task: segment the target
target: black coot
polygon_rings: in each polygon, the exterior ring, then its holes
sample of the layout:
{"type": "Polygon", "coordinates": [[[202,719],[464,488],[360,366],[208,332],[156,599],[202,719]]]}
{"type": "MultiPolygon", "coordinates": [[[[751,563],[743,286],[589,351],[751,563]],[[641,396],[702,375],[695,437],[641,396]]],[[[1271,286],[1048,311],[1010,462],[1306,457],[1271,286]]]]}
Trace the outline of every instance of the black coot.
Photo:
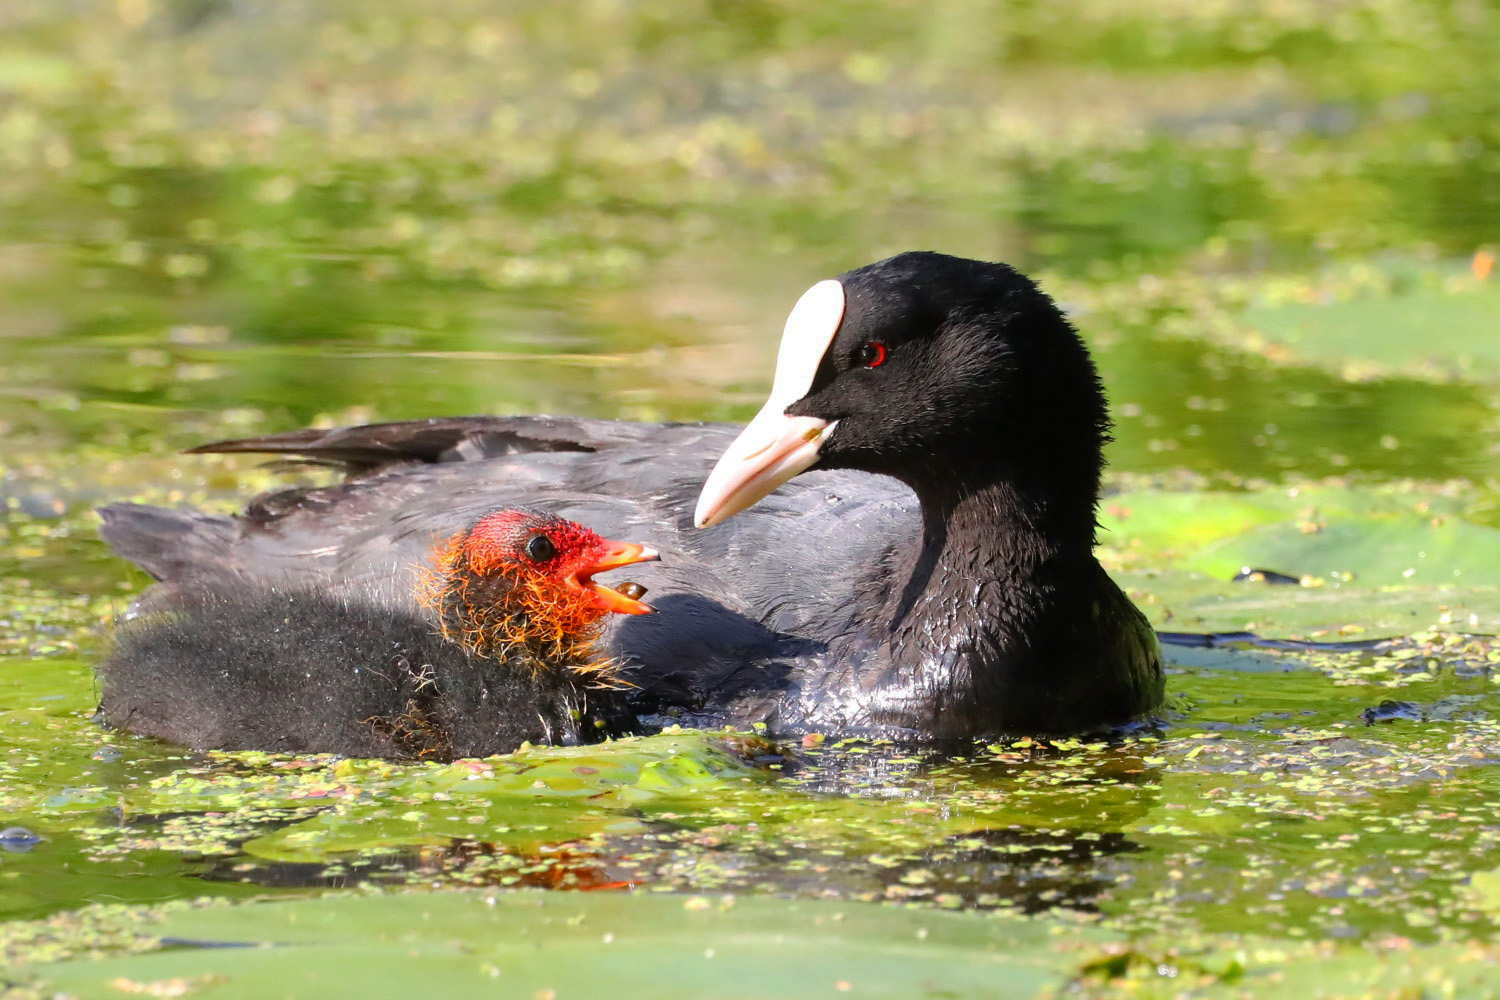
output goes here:
{"type": "MultiPolygon", "coordinates": [[[[629,684],[597,642],[609,612],[641,614],[650,607],[592,580],[593,574],[654,558],[649,548],[603,539],[584,527],[537,511],[508,509],[491,512],[451,539],[433,539],[428,558],[397,573],[417,607],[397,609],[355,593],[273,589],[251,582],[236,593],[226,588],[194,588],[176,593],[168,608],[120,623],[112,652],[100,667],[102,722],[200,749],[247,749],[447,760],[514,751],[523,741],[579,744],[634,726],[622,696],[629,684]]],[[[130,530],[133,507],[109,515],[109,531],[130,530]]]]}
{"type": "Polygon", "coordinates": [[[628,423],[558,418],[452,418],[291,433],[204,446],[199,452],[269,452],[342,465],[349,478],[339,486],[285,491],[257,499],[237,518],[119,506],[106,511],[105,539],[162,581],[143,596],[143,609],[170,609],[201,595],[290,588],[333,596],[352,593],[399,614],[410,612],[413,598],[391,579],[420,558],[431,535],[451,533],[497,505],[528,504],[658,548],[664,560],[637,572],[659,614],[612,621],[603,641],[610,654],[632,665],[631,708],[646,723],[768,723],[774,730],[881,733],[911,738],[1085,732],[1143,717],[1164,694],[1158,645],[1147,623],[1092,555],[1107,409],[1096,371],[1080,339],[1047,295],[1011,267],[916,251],[860,268],[812,287],[787,319],[771,398],[749,427],[628,423]]]}

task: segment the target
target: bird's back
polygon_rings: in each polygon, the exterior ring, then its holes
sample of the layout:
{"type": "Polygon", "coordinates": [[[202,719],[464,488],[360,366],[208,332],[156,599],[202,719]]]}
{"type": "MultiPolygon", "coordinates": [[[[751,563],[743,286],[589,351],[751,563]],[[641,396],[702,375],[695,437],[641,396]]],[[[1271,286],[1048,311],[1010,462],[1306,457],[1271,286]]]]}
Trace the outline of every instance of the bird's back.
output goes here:
{"type": "Polygon", "coordinates": [[[692,528],[692,506],[707,470],[735,432],[725,425],[639,424],[575,419],[475,417],[401,423],[273,436],[208,446],[197,450],[288,454],[343,468],[347,481],[327,487],[287,490],[257,498],[236,518],[123,504],[102,509],[104,539],[159,580],[141,599],[141,613],[183,610],[203,593],[233,599],[264,592],[292,590],[418,618],[417,583],[435,546],[490,510],[515,504],[546,510],[605,534],[658,548],[662,562],[633,566],[619,574],[646,587],[656,615],[623,617],[609,624],[603,647],[632,667],[642,710],[700,708],[735,721],[753,721],[803,669],[814,669],[829,644],[860,629],[859,583],[893,546],[914,537],[918,521],[914,497],[894,480],[856,473],[808,473],[732,521],[703,531],[692,528]]]}

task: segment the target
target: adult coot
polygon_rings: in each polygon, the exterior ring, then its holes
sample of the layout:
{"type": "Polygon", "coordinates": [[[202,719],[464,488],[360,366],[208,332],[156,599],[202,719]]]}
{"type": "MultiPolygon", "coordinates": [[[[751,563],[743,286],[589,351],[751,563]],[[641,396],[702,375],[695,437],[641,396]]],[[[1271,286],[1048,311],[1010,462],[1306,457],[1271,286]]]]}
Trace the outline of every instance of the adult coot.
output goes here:
{"type": "Polygon", "coordinates": [[[786,322],[771,399],[743,433],[718,425],[644,424],[543,417],[438,419],[290,433],[207,445],[196,452],[274,452],[343,467],[345,483],[262,496],[237,518],[137,509],[129,527],[106,511],[105,539],[164,581],[145,596],[145,605],[172,608],[184,595],[293,587],[332,595],[358,593],[398,612],[411,608],[411,594],[388,584],[394,571],[420,557],[425,539],[498,504],[531,504],[658,548],[664,560],[640,572],[659,614],[613,621],[602,641],[611,655],[632,665],[631,708],[647,723],[767,723],[773,730],[880,733],[919,738],[1081,732],[1141,718],[1159,704],[1163,691],[1158,643],[1144,618],[1103,571],[1091,552],[1108,409],[1086,347],[1051,300],[1009,266],[914,251],[848,272],[807,291],[786,322]]]}
{"type": "MultiPolygon", "coordinates": [[[[398,573],[421,610],[400,609],[350,593],[285,590],[249,585],[235,595],[221,590],[180,591],[167,611],[147,613],[120,624],[113,651],[100,667],[103,691],[99,714],[105,723],[193,747],[445,759],[513,751],[523,742],[582,743],[633,724],[621,697],[629,684],[614,673],[619,667],[596,644],[608,613],[641,614],[651,609],[633,596],[593,582],[593,574],[656,557],[644,546],[610,541],[575,523],[532,510],[505,509],[482,516],[468,530],[432,544],[429,561],[398,573]]],[[[109,514],[111,531],[129,531],[131,516],[149,508],[125,508],[109,514]]]]}

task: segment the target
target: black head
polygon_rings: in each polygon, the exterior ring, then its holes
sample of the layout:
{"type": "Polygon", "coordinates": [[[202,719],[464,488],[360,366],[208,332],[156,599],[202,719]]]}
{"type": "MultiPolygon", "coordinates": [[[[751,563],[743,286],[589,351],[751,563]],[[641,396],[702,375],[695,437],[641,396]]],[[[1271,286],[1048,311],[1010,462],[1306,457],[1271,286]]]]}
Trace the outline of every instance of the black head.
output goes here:
{"type": "Polygon", "coordinates": [[[1109,421],[1101,384],[1085,346],[1051,299],[1013,267],[924,252],[909,252],[848,272],[809,291],[788,321],[772,399],[722,460],[705,488],[699,523],[712,523],[754,502],[779,483],[808,467],[861,469],[903,479],[922,496],[971,490],[991,482],[1011,480],[1020,490],[1047,500],[1073,498],[1092,515],[1109,421]],[[807,375],[784,370],[799,365],[813,370],[807,375]]]}
{"type": "Polygon", "coordinates": [[[786,414],[839,422],[820,448],[818,467],[862,469],[892,475],[920,488],[934,477],[1009,477],[1051,470],[1097,479],[1108,419],[1098,375],[1082,342],[1054,304],[1031,280],[1008,266],[915,251],[845,273],[838,279],[846,294],[845,316],[806,396],[786,408],[786,414]]]}

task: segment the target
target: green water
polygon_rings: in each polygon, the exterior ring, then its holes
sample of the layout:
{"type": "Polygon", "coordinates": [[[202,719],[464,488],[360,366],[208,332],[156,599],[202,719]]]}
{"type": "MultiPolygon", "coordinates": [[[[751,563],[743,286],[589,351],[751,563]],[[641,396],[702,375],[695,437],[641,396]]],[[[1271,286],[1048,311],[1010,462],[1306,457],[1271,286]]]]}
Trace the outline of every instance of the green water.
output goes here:
{"type": "MultiPolygon", "coordinates": [[[[1003,924],[1037,980],[1087,993],[1167,989],[1151,969],[1183,966],[1207,992],[1300,965],[1327,941],[1351,994],[1484,956],[1500,900],[1495,669],[1500,608],[1500,278],[1490,276],[1500,231],[1500,14],[1478,2],[1099,3],[582,3],[240,3],[233,0],[10,0],[0,12],[0,822],[43,837],[0,855],[0,956],[39,961],[133,940],[99,904],[314,895],[351,886],[594,889],[768,895],[757,921],[801,920],[812,900],[898,904],[1003,924]],[[997,746],[954,757],[859,745],[793,748],[780,763],[694,733],[447,768],[186,754],[93,727],[91,664],[108,622],[147,581],[97,542],[90,507],[119,497],[222,508],[275,480],[250,461],[175,456],[202,439],[333,422],[479,412],[556,412],[639,419],[745,419],[762,399],[784,311],[812,281],[911,247],[1010,261],[1032,273],[1068,308],[1096,351],[1117,415],[1101,556],[1160,627],[1322,637],[1406,636],[1379,656],[1175,652],[1170,728],[1116,745],[997,746]],[[1228,582],[1244,564],[1302,577],[1302,587],[1228,582]],[[85,943],[42,948],[34,921],[51,917],[85,943]],[[1361,713],[1390,699],[1413,707],[1369,725],[1361,713]]],[[[852,939],[872,947],[891,931],[881,916],[852,939]]],[[[968,955],[974,943],[952,927],[933,938],[968,955]]]]}

